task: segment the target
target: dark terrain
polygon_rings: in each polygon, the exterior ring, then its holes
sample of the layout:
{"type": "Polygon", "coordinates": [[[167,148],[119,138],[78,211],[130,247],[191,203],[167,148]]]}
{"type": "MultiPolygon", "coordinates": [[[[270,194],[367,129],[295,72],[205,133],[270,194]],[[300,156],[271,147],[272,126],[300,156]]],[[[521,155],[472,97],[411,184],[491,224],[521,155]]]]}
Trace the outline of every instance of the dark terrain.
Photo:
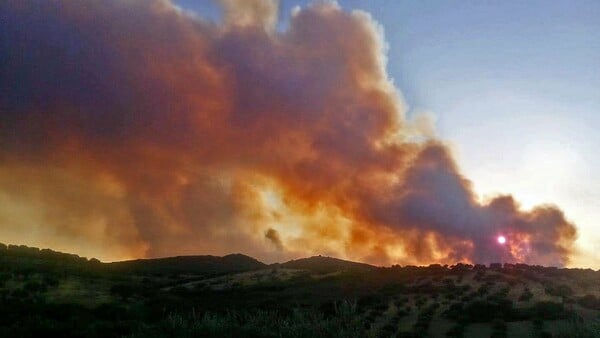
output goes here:
{"type": "Polygon", "coordinates": [[[379,267],[320,256],[269,265],[240,254],[224,256],[189,256],[107,263],[44,249],[0,244],[0,336],[5,337],[383,337],[600,337],[600,271],[506,264],[478,265],[379,267]]]}

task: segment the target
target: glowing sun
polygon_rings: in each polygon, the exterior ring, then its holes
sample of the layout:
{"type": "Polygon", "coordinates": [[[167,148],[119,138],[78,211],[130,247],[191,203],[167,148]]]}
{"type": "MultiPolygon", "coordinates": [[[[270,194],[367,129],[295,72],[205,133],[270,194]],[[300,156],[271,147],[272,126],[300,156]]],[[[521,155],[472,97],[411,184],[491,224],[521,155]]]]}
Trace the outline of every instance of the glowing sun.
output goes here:
{"type": "Polygon", "coordinates": [[[506,238],[503,236],[501,235],[497,237],[497,242],[500,244],[505,244],[506,242],[506,238]]]}

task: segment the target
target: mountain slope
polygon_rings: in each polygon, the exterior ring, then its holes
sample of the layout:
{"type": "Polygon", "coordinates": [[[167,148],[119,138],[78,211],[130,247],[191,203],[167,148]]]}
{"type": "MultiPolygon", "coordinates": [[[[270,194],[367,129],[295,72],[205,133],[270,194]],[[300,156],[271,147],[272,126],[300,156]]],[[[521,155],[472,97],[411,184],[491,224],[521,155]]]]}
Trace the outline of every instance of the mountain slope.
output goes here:
{"type": "Polygon", "coordinates": [[[330,257],[320,256],[314,256],[312,257],[293,260],[276,265],[283,268],[308,270],[319,273],[328,273],[340,271],[367,271],[377,269],[377,267],[368,264],[349,261],[330,257]]]}
{"type": "Polygon", "coordinates": [[[112,269],[139,273],[188,274],[215,275],[256,270],[266,267],[267,265],[251,257],[240,254],[231,254],[222,257],[206,255],[202,256],[180,256],[164,258],[148,259],[138,259],[136,260],[107,263],[107,266],[112,269]]]}

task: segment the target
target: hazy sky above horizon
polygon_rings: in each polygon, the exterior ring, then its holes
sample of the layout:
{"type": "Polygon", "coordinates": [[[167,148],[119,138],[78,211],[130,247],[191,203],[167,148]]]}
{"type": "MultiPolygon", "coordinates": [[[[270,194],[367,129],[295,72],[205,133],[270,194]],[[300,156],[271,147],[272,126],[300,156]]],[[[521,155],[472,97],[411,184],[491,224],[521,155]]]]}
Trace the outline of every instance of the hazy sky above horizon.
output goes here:
{"type": "MultiPolygon", "coordinates": [[[[383,27],[388,45],[388,71],[407,103],[409,116],[424,112],[434,115],[439,136],[452,145],[461,171],[473,182],[475,191],[483,198],[501,193],[512,193],[525,209],[541,203],[557,204],[579,228],[578,243],[583,250],[573,262],[581,265],[598,266],[600,247],[600,181],[597,175],[600,170],[600,136],[596,130],[600,123],[600,1],[487,1],[350,1],[337,2],[345,10],[359,9],[368,12],[383,27]]],[[[211,20],[219,21],[219,8],[213,1],[176,0],[179,6],[211,20]]],[[[285,0],[280,2],[279,29],[284,30],[294,6],[305,7],[310,1],[285,0]]]]}
{"type": "Polygon", "coordinates": [[[0,241],[55,249],[105,260],[241,252],[269,263],[320,254],[381,265],[402,264],[519,262],[544,265],[600,268],[600,200],[598,115],[600,108],[600,2],[587,1],[386,1],[232,0],[143,0],[61,1],[7,0],[0,7],[0,75],[0,241]]]}

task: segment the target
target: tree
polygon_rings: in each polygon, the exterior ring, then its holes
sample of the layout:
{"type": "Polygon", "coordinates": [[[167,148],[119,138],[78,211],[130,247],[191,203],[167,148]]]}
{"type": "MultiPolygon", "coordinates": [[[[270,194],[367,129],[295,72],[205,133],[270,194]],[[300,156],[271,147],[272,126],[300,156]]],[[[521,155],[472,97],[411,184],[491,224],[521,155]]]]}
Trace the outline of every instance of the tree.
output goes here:
{"type": "Polygon", "coordinates": [[[119,297],[123,300],[127,300],[135,294],[135,289],[132,285],[128,284],[115,284],[110,288],[110,292],[111,294],[119,297]]]}

